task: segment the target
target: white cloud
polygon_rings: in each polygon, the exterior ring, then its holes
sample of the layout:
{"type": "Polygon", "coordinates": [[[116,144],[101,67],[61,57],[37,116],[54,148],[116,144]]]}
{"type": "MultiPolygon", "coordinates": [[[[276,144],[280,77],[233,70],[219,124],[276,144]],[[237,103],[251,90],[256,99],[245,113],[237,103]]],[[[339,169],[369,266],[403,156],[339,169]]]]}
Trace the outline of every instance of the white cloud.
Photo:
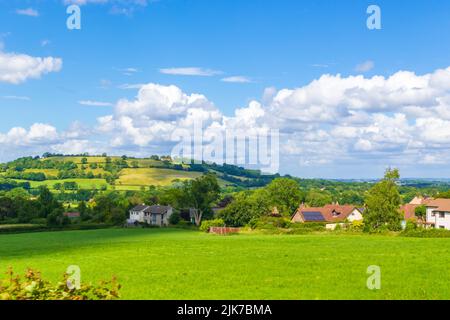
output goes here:
{"type": "Polygon", "coordinates": [[[226,77],[220,80],[224,82],[237,83],[249,83],[253,81],[249,78],[244,76],[232,76],[230,77],[226,77]]]}
{"type": "Polygon", "coordinates": [[[367,72],[371,70],[375,67],[375,63],[373,61],[369,60],[368,60],[356,66],[355,70],[358,72],[363,72],[363,73],[367,72]]]}
{"type": "Polygon", "coordinates": [[[222,72],[220,71],[214,70],[195,67],[183,67],[181,68],[165,68],[159,69],[160,73],[170,75],[174,75],[193,76],[212,76],[222,74],[222,72]]]}
{"type": "MultiPolygon", "coordinates": [[[[266,89],[260,102],[252,99],[246,106],[237,108],[232,116],[226,116],[203,94],[183,92],[179,87],[172,85],[167,86],[153,83],[138,85],[137,97],[117,100],[111,113],[98,118],[96,127],[89,130],[76,128],[57,134],[44,134],[58,138],[47,146],[59,146],[60,150],[70,146],[66,141],[76,141],[80,149],[83,144],[89,146],[85,141],[90,141],[93,149],[134,154],[148,153],[156,149],[161,153],[169,153],[173,144],[173,133],[178,129],[191,130],[194,123],[200,119],[206,133],[222,132],[226,130],[239,130],[249,136],[266,129],[280,129],[282,163],[293,163],[317,167],[340,165],[372,167],[376,165],[431,165],[450,164],[450,67],[422,75],[417,75],[411,72],[399,71],[388,77],[376,76],[369,78],[358,76],[324,75],[302,87],[277,90],[273,88],[266,89]]],[[[31,131],[20,128],[15,128],[0,136],[0,143],[14,141],[27,143],[39,141],[31,131]]]]}
{"type": "Polygon", "coordinates": [[[133,67],[130,67],[126,68],[116,69],[121,72],[122,72],[123,75],[125,75],[129,76],[134,75],[134,74],[139,72],[139,69],[133,67]]]}
{"type": "Polygon", "coordinates": [[[0,134],[0,143],[4,144],[21,146],[32,145],[36,145],[43,144],[56,141],[59,138],[56,128],[48,124],[35,123],[27,130],[21,127],[15,127],[11,129],[5,134],[0,134]]]}
{"type": "Polygon", "coordinates": [[[39,12],[36,10],[32,8],[27,8],[25,9],[17,9],[16,12],[19,15],[24,15],[33,17],[37,17],[39,16],[39,12]]]}
{"type": "Polygon", "coordinates": [[[29,97],[25,96],[5,95],[7,96],[2,96],[3,99],[14,100],[30,101],[31,99],[29,97]]]}
{"type": "Polygon", "coordinates": [[[37,79],[43,75],[52,72],[59,72],[62,67],[62,59],[51,57],[40,58],[42,57],[33,57],[25,54],[7,53],[0,51],[0,82],[4,82],[12,84],[20,84],[31,78],[37,79]]]}
{"type": "Polygon", "coordinates": [[[207,123],[220,118],[220,112],[216,109],[212,103],[207,100],[205,96],[198,94],[187,94],[183,92],[176,86],[164,86],[151,83],[145,85],[140,88],[137,96],[135,100],[122,99],[117,102],[114,114],[102,117],[98,119],[98,130],[104,133],[108,133],[112,135],[111,143],[116,146],[120,146],[129,143],[139,146],[148,146],[150,142],[158,143],[171,141],[171,136],[176,128],[192,126],[192,122],[199,116],[207,123]]]}
{"type": "Polygon", "coordinates": [[[81,105],[88,106],[101,106],[99,107],[106,106],[111,106],[114,104],[107,102],[98,101],[88,100],[82,100],[77,102],[81,105]]]}

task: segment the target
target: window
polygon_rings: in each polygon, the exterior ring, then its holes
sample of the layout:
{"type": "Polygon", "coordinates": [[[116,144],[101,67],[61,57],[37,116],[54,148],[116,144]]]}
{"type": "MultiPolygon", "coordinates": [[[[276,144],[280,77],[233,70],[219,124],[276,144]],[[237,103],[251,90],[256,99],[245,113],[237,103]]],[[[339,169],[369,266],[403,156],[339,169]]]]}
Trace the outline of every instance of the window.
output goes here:
{"type": "Polygon", "coordinates": [[[444,212],[440,212],[439,215],[440,218],[445,218],[445,213],[444,212]]]}
{"type": "Polygon", "coordinates": [[[439,226],[440,229],[445,229],[445,226],[439,226]]]}
{"type": "Polygon", "coordinates": [[[152,224],[156,224],[156,214],[152,214],[152,224]]]}

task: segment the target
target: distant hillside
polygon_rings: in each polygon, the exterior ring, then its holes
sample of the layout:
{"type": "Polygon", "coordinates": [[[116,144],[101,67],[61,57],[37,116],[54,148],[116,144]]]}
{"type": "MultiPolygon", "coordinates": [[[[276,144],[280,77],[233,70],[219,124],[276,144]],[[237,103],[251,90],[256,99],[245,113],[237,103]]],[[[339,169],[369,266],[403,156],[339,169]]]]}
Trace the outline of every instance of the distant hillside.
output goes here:
{"type": "Polygon", "coordinates": [[[216,174],[222,187],[235,187],[250,188],[264,186],[280,175],[263,175],[259,170],[251,170],[232,165],[221,165],[205,163],[185,164],[174,163],[170,157],[152,156],[148,158],[136,158],[124,156],[120,157],[103,155],[99,156],[79,155],[58,155],[47,153],[40,157],[24,157],[0,165],[0,191],[14,187],[21,186],[27,189],[33,189],[45,184],[52,190],[71,189],[104,190],[108,189],[123,190],[139,190],[152,186],[168,186],[174,183],[189,179],[193,179],[208,172],[212,172],[216,174]]]}

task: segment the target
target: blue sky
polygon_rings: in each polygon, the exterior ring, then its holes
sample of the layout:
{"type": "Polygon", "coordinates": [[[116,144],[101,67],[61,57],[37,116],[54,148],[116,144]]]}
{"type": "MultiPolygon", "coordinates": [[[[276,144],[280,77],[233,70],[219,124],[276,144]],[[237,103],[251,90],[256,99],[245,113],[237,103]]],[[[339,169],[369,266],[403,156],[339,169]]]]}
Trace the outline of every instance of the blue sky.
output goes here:
{"type": "Polygon", "coordinates": [[[175,85],[186,97],[198,92],[205,97],[210,125],[215,121],[225,126],[224,116],[232,119],[235,126],[265,126],[280,129],[280,172],[309,177],[348,178],[380,176],[387,165],[399,166],[405,177],[450,177],[448,167],[450,136],[445,115],[450,109],[450,78],[439,77],[439,84],[427,77],[450,73],[450,3],[443,1],[362,1],[319,0],[315,1],[258,0],[165,0],[155,1],[133,0],[47,0],[0,0],[0,41],[4,57],[0,61],[0,141],[3,145],[1,155],[3,161],[19,155],[38,154],[45,150],[57,152],[75,152],[88,145],[91,152],[127,153],[143,155],[170,150],[166,131],[144,130],[144,126],[164,126],[167,122],[176,127],[185,122],[189,110],[197,107],[183,98],[175,104],[186,104],[180,112],[152,118],[152,106],[160,105],[162,100],[154,101],[155,92],[170,100],[164,88],[175,85]],[[80,3],[82,30],[68,30],[66,9],[70,2],[80,3]],[[377,4],[382,11],[382,30],[369,30],[366,26],[367,6],[377,4]],[[53,58],[45,68],[35,59],[29,65],[10,66],[16,55],[25,55],[30,59],[53,58]],[[335,85],[344,91],[341,102],[334,104],[320,90],[334,90],[335,85]],[[357,88],[359,100],[376,101],[364,109],[350,99],[357,88]],[[255,118],[238,118],[235,109],[264,114],[255,118]],[[313,90],[310,84],[325,75],[333,76],[313,90]],[[145,84],[159,85],[144,90],[143,97],[137,98],[139,86],[145,84]],[[134,113],[120,111],[117,101],[124,101],[134,113]],[[437,132],[417,133],[427,128],[445,128],[437,132]],[[384,77],[386,83],[379,84],[373,77],[384,77]],[[400,77],[401,70],[416,74],[400,77]],[[255,109],[249,108],[253,101],[261,104],[255,109]],[[124,117],[131,120],[131,127],[126,127],[124,117]],[[191,75],[180,75],[181,69],[188,70],[191,75]],[[317,116],[331,112],[318,122],[317,116]],[[105,120],[99,126],[99,118],[112,116],[105,120]],[[362,75],[367,82],[353,78],[362,75]],[[423,91],[416,97],[417,85],[423,91]],[[286,97],[283,90],[288,90],[292,97],[286,97]],[[380,96],[394,96],[384,101],[380,96]],[[138,105],[147,105],[144,109],[136,109],[138,105]],[[386,80],[396,74],[397,78],[391,81],[386,80]]]}

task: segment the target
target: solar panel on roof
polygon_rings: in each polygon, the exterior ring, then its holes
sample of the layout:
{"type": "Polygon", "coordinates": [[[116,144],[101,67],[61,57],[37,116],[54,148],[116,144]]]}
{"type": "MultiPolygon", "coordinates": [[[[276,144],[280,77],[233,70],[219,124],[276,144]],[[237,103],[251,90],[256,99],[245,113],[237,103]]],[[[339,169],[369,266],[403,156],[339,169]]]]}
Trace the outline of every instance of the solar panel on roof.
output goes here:
{"type": "Polygon", "coordinates": [[[302,213],[306,221],[326,221],[321,213],[321,212],[315,211],[306,211],[302,213]]]}

